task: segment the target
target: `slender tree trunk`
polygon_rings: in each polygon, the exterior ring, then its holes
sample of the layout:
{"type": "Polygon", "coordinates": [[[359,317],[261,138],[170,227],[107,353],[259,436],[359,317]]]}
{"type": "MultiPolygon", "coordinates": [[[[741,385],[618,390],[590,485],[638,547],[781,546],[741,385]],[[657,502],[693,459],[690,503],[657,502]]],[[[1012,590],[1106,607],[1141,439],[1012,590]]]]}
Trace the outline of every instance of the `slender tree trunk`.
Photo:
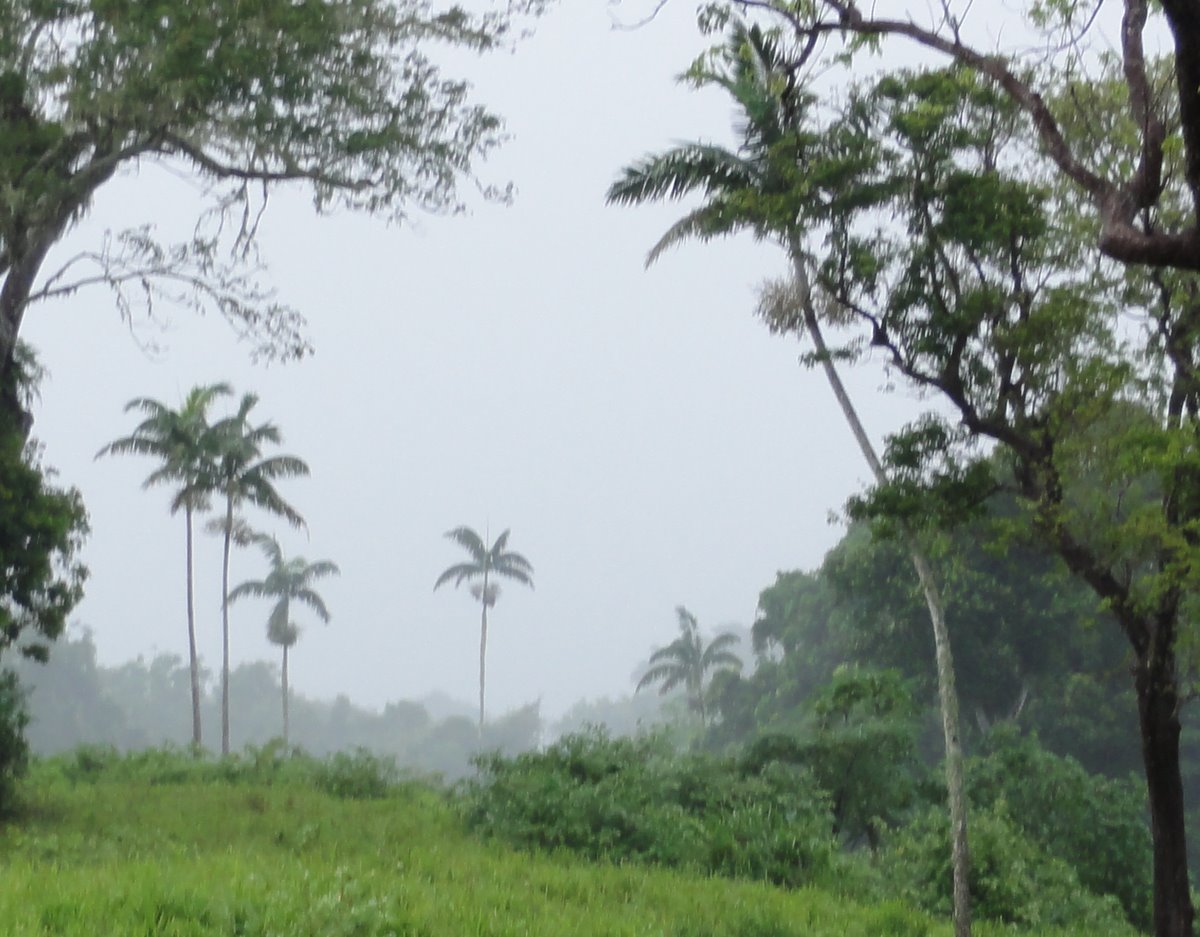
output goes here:
{"type": "Polygon", "coordinates": [[[229,689],[230,670],[229,639],[229,603],[228,599],[229,589],[229,565],[233,517],[233,499],[227,496],[227,508],[223,547],[222,588],[222,637],[223,645],[222,668],[222,698],[221,705],[222,733],[221,752],[224,757],[230,754],[230,734],[229,689]]]}
{"type": "Polygon", "coordinates": [[[289,744],[289,673],[288,669],[289,653],[289,645],[283,644],[282,673],[282,697],[283,731],[284,748],[287,749],[289,744]]]}
{"type": "Polygon", "coordinates": [[[488,572],[485,567],[481,603],[482,607],[481,624],[480,658],[479,665],[479,723],[478,730],[480,739],[482,739],[484,726],[485,712],[485,672],[487,632],[488,586],[488,572]]]}
{"type": "MultiPolygon", "coordinates": [[[[959,720],[959,711],[950,641],[939,590],[927,557],[912,533],[906,531],[907,546],[928,608],[935,642],[936,668],[946,756],[946,773],[951,831],[951,851],[953,882],[953,914],[956,937],[969,937],[971,930],[969,879],[970,864],[967,829],[967,812],[959,720]]],[[[812,300],[811,284],[800,244],[794,237],[789,245],[804,323],[841,410],[878,484],[886,484],[888,480],[886,472],[860,420],[828,352],[812,300]]]]}
{"type": "Polygon", "coordinates": [[[186,596],[192,714],[192,741],[197,749],[202,745],[199,669],[196,641],[194,604],[193,521],[192,505],[188,502],[185,506],[186,538],[186,596]]]}
{"type": "Polygon", "coordinates": [[[1192,937],[1194,912],[1190,894],[1186,840],[1186,820],[1180,761],[1180,723],[1174,650],[1170,646],[1158,650],[1152,646],[1134,672],[1152,832],[1153,852],[1153,916],[1155,937],[1192,937]]]}

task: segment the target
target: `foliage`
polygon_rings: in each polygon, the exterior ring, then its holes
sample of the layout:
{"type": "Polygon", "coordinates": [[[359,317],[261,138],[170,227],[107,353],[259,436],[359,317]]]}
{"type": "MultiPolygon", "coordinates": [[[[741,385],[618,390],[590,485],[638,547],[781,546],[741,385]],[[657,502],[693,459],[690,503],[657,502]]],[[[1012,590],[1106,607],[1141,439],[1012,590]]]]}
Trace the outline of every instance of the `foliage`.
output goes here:
{"type": "MultiPolygon", "coordinates": [[[[474,165],[504,138],[501,118],[473,101],[469,84],[443,74],[436,46],[483,52],[504,47],[546,0],[522,0],[478,13],[418,0],[345,0],[298,3],[285,0],[131,3],[124,0],[15,0],[0,6],[0,257],[1,372],[7,374],[23,314],[30,301],[71,292],[86,282],[106,283],[126,316],[135,302],[167,299],[220,312],[263,353],[291,358],[309,350],[297,312],[279,304],[255,276],[257,222],[273,191],[286,186],[308,189],[319,213],[348,207],[402,221],[413,209],[450,213],[461,209],[460,185],[475,181],[474,165]],[[96,193],[124,169],[164,162],[200,177],[210,202],[190,240],[177,245],[161,244],[147,224],[120,233],[99,250],[82,252],[34,288],[52,247],[88,210],[96,193]],[[221,240],[230,228],[235,232],[232,245],[221,240]]],[[[486,196],[504,199],[508,190],[478,184],[486,196]]]]}
{"type": "MultiPolygon", "coordinates": [[[[83,584],[88,571],[77,558],[88,529],[86,512],[77,490],[60,488],[53,483],[54,472],[41,465],[38,445],[26,438],[30,427],[24,416],[0,411],[0,655],[20,643],[21,654],[44,661],[50,643],[62,632],[69,614],[83,597],[83,584]]],[[[43,373],[32,348],[20,344],[10,367],[0,369],[0,397],[13,396],[24,409],[36,396],[43,373]]]]}
{"type": "MultiPolygon", "coordinates": [[[[0,891],[0,931],[13,937],[92,937],[99,921],[110,933],[264,937],[273,934],[372,937],[400,934],[453,937],[470,934],[601,937],[945,937],[947,927],[897,902],[862,903],[816,889],[790,890],[651,868],[588,863],[576,857],[521,854],[468,837],[442,796],[420,785],[401,785],[381,800],[338,800],[303,784],[235,783],[192,779],[156,784],[110,776],[70,782],[52,765],[40,765],[26,788],[26,813],[0,832],[6,887],[0,891]]],[[[980,927],[982,937],[1021,937],[1011,931],[980,927]]],[[[1084,937],[1079,931],[1043,937],[1084,937]]]]}
{"type": "Polygon", "coordinates": [[[8,671],[0,673],[0,815],[11,811],[18,779],[24,775],[28,766],[29,748],[25,733],[29,720],[25,696],[15,675],[8,671]]]}
{"type": "MultiPolygon", "coordinates": [[[[1115,899],[1097,897],[1081,884],[1074,870],[1060,859],[1055,858],[1022,833],[1003,800],[992,807],[971,812],[971,864],[970,885],[974,911],[979,917],[1022,928],[1075,927],[1092,934],[1119,934],[1131,932],[1115,899]]],[[[904,899],[929,912],[940,915],[950,913],[951,875],[947,843],[949,836],[948,823],[940,810],[931,809],[896,833],[883,859],[883,871],[904,899]]]]}
{"type": "Polygon", "coordinates": [[[1063,862],[1073,870],[1081,885],[1094,894],[1114,896],[1132,924],[1144,929],[1150,927],[1151,863],[1150,835],[1145,819],[1145,794],[1141,784],[1133,777],[1117,780],[1089,774],[1073,759],[1056,756],[1042,748],[1034,737],[1022,737],[1009,727],[1001,727],[988,735],[985,753],[969,764],[970,793],[973,804],[995,811],[1005,809],[1012,825],[1047,855],[1063,862]]]}
{"type": "Polygon", "coordinates": [[[677,756],[660,737],[613,739],[596,730],[562,738],[543,751],[510,758],[493,755],[479,758],[479,777],[464,787],[465,815],[471,828],[526,848],[565,849],[593,858],[616,862],[630,860],[789,884],[809,884],[828,880],[836,862],[827,801],[805,772],[775,763],[760,765],[703,755],[677,756]]]}

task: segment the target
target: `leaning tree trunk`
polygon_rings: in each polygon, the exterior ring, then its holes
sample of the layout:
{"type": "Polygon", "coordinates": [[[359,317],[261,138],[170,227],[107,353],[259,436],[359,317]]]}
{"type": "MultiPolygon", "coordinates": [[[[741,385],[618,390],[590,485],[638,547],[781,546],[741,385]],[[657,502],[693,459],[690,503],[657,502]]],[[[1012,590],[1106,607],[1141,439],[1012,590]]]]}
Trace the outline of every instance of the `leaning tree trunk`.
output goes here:
{"type": "MultiPolygon", "coordinates": [[[[946,773],[951,831],[951,850],[953,885],[953,915],[956,937],[970,937],[971,917],[969,882],[969,856],[963,758],[960,740],[959,711],[950,641],[940,594],[928,559],[912,532],[905,530],[906,542],[928,609],[934,637],[937,679],[946,755],[946,773]]],[[[794,239],[789,243],[804,324],[841,410],[877,483],[884,486],[888,481],[887,474],[860,420],[828,352],[813,303],[810,280],[800,244],[794,239]]]]}
{"type": "Polygon", "coordinates": [[[191,504],[187,503],[185,507],[186,535],[186,596],[190,678],[192,709],[192,741],[197,749],[202,745],[199,669],[196,642],[194,599],[193,546],[193,512],[191,504]]]}
{"type": "Polygon", "coordinates": [[[289,672],[288,668],[289,656],[289,646],[284,643],[282,661],[282,700],[283,734],[284,749],[288,749],[289,741],[289,672]]]}
{"type": "Polygon", "coordinates": [[[227,508],[223,547],[222,588],[222,699],[221,704],[222,734],[221,751],[223,756],[230,755],[230,723],[229,688],[230,676],[229,643],[229,562],[233,523],[233,501],[231,497],[227,499],[227,508]]]}

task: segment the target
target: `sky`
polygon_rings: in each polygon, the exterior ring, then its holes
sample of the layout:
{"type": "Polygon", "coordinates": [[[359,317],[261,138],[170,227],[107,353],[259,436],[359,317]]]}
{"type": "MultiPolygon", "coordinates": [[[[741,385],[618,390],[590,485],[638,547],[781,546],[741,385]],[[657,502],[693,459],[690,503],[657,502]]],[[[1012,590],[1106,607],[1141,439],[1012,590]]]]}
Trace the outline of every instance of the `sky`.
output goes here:
{"type": "MultiPolygon", "coordinates": [[[[328,626],[297,614],[304,631],[289,663],[296,692],[374,707],[439,692],[470,702],[478,690],[479,609],[465,589],[432,589],[439,572],[464,556],[443,534],[458,525],[511,534],[510,545],[535,565],[535,590],[507,584],[491,617],[487,665],[489,715],[537,701],[551,719],[579,700],[630,693],[637,663],[676,636],[675,606],[687,605],[706,630],[752,623],[759,593],[782,570],[814,568],[844,530],[830,519],[868,475],[821,375],[798,366],[799,344],[769,334],[753,315],[758,284],[786,269],[779,250],[748,238],[679,248],[645,271],[645,253],[685,206],[607,207],[603,193],[627,162],[682,140],[732,141],[730,105],[721,95],[696,93],[673,80],[705,44],[694,26],[694,5],[673,3],[639,30],[614,29],[614,16],[632,21],[636,7],[575,0],[554,10],[517,49],[468,66],[480,99],[505,116],[512,139],[480,169],[484,180],[517,185],[511,207],[475,201],[465,217],[418,217],[402,228],[351,213],[318,218],[302,191],[273,196],[260,233],[270,283],[307,317],[315,355],[296,364],[257,365],[221,318],[168,310],[123,323],[107,292],[87,292],[30,309],[23,332],[50,371],[34,416],[47,463],[84,494],[92,527],[83,558],[92,573],[72,627],[90,629],[102,663],[186,652],[183,518],[170,516],[168,492],[140,488],[154,464],[134,458],[93,459],[98,449],[136,425],[124,403],[145,395],[176,407],[192,385],[224,380],[261,398],[255,414],[281,427],[285,451],[308,461],[312,477],[281,482],[280,491],[308,520],[307,534],[254,514],[249,520],[278,537],[286,553],[337,561],[343,574],[319,585],[333,616],[328,626]]],[[[106,231],[152,221],[165,233],[187,233],[195,217],[196,185],[177,174],[148,164],[111,184],[48,265],[98,244],[106,231]]],[[[922,404],[869,364],[849,375],[849,386],[876,441],[917,414],[922,404]]],[[[204,535],[198,541],[197,603],[200,655],[214,671],[220,661],[220,540],[204,535]]],[[[278,657],[265,638],[266,602],[233,606],[233,663],[278,657]]],[[[241,550],[232,559],[233,582],[266,574],[260,553],[241,550]]]]}

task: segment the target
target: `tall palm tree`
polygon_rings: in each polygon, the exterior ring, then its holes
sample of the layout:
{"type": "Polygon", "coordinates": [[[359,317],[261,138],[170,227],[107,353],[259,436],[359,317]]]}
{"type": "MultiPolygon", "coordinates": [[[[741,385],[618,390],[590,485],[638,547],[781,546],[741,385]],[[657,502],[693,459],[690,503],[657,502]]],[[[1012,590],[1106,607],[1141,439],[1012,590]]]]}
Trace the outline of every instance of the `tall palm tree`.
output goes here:
{"type": "Polygon", "coordinates": [[[696,617],[682,605],[676,609],[681,634],[675,641],[651,654],[648,668],[637,683],[635,693],[655,683],[659,684],[659,694],[664,695],[682,684],[691,708],[698,713],[703,727],[708,723],[707,700],[708,674],[720,670],[740,670],[742,666],[741,658],[730,649],[740,639],[733,633],[723,633],[705,645],[700,633],[696,617]]]}
{"type": "Polygon", "coordinates": [[[435,582],[434,591],[451,580],[456,588],[464,581],[471,583],[470,593],[481,603],[481,632],[479,666],[479,733],[483,731],[485,708],[485,669],[488,617],[488,609],[494,607],[500,591],[499,584],[493,581],[495,577],[509,578],[533,588],[533,568],[525,556],[506,549],[511,530],[505,530],[488,549],[482,537],[471,528],[463,526],[447,532],[446,536],[465,549],[470,557],[468,561],[456,564],[444,570],[435,582]]]}
{"type": "Polygon", "coordinates": [[[259,536],[255,539],[267,557],[269,569],[265,579],[243,581],[227,595],[230,603],[246,596],[274,599],[274,604],[267,620],[267,638],[282,649],[282,695],[283,737],[285,748],[289,741],[289,651],[299,638],[299,628],[291,618],[292,603],[297,602],[311,608],[324,624],[329,622],[330,615],[322,597],[312,588],[314,580],[341,573],[338,566],[328,559],[310,563],[302,557],[286,559],[277,540],[272,537],[259,536]]]}
{"type": "Polygon", "coordinates": [[[115,440],[102,448],[96,456],[133,454],[149,456],[160,460],[160,465],[143,482],[145,488],[166,484],[178,486],[171,504],[172,515],[182,509],[185,517],[185,554],[186,608],[192,711],[192,741],[195,746],[202,745],[201,696],[196,638],[194,602],[193,524],[195,512],[207,509],[209,492],[199,482],[213,456],[213,439],[207,416],[208,410],[216,398],[233,393],[230,385],[224,382],[192,387],[177,411],[152,398],[135,398],[126,405],[125,412],[138,411],[145,415],[130,435],[115,440]]]}
{"type": "Polygon", "coordinates": [[[225,501],[223,533],[222,588],[222,755],[230,753],[229,674],[229,562],[231,545],[236,531],[235,510],[246,502],[282,518],[298,528],[305,525],[303,518],[276,490],[274,482],[284,478],[309,475],[309,468],[304,461],[292,455],[263,455],[264,446],[278,444],[283,440],[278,427],[268,421],[253,427],[250,423],[251,412],[258,402],[257,394],[244,394],[236,412],[213,425],[215,456],[208,466],[208,473],[199,481],[204,489],[219,494],[225,501]]]}
{"type": "MultiPolygon", "coordinates": [[[[627,167],[608,193],[609,202],[631,204],[680,198],[699,191],[706,200],[670,227],[648,254],[647,266],[668,248],[690,239],[706,240],[748,230],[760,238],[774,240],[787,251],[791,264],[798,317],[773,319],[774,329],[802,328],[807,332],[845,418],[878,484],[885,484],[888,478],[826,348],[814,302],[804,238],[807,224],[841,196],[839,188],[855,170],[850,156],[869,161],[872,154],[840,152],[838,138],[811,120],[813,98],[798,89],[796,60],[803,64],[805,49],[790,62],[772,32],[735,22],[719,67],[696,67],[687,76],[694,84],[719,86],[733,98],[738,110],[739,145],[737,151],[701,143],[685,144],[627,167]]],[[[953,661],[940,591],[925,551],[911,532],[906,535],[910,556],[927,604],[935,642],[935,655],[946,756],[956,937],[970,937],[969,866],[966,805],[953,661]]]]}

